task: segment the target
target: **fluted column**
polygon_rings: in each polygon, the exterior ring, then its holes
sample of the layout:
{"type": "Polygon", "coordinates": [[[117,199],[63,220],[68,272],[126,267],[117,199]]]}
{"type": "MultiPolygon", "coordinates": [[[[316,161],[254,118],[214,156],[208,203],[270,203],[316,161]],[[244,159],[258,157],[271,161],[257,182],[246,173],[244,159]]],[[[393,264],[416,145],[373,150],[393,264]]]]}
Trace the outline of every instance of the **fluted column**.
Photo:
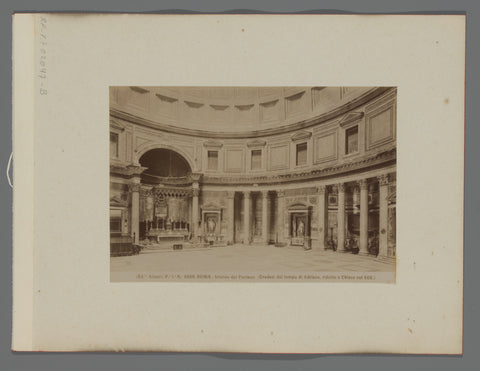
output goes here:
{"type": "Polygon", "coordinates": [[[139,244],[139,211],[140,197],[139,193],[140,189],[140,178],[133,178],[131,183],[129,187],[131,194],[132,211],[131,218],[131,230],[134,244],[139,244]]]}
{"type": "Polygon", "coordinates": [[[284,227],[285,223],[284,220],[285,198],[284,199],[285,194],[284,190],[278,190],[276,191],[278,200],[277,201],[277,207],[276,232],[276,238],[278,242],[283,243],[285,240],[285,234],[284,227]]]}
{"type": "Polygon", "coordinates": [[[387,257],[388,253],[388,236],[387,232],[388,214],[388,189],[389,179],[387,173],[382,175],[378,176],[379,186],[379,256],[387,257]]]}
{"type": "Polygon", "coordinates": [[[327,217],[326,196],[327,198],[326,186],[322,185],[317,187],[318,193],[318,233],[319,249],[325,249],[325,236],[327,225],[327,217]]]}
{"type": "Polygon", "coordinates": [[[227,194],[227,210],[228,214],[227,239],[227,243],[229,243],[233,244],[234,242],[234,200],[235,192],[233,191],[228,191],[227,194]]]}
{"type": "Polygon", "coordinates": [[[360,189],[360,234],[359,253],[363,255],[368,255],[368,183],[366,179],[363,179],[358,182],[360,189]]]}
{"type": "Polygon", "coordinates": [[[345,251],[345,183],[338,183],[338,199],[337,222],[337,251],[345,251]]]}
{"type": "Polygon", "coordinates": [[[250,244],[250,220],[251,206],[250,208],[251,200],[251,192],[249,191],[245,191],[244,194],[244,244],[250,244]]]}
{"type": "Polygon", "coordinates": [[[192,196],[192,236],[193,238],[197,238],[199,236],[198,232],[199,214],[199,192],[200,192],[198,183],[193,183],[192,196]]]}
{"type": "Polygon", "coordinates": [[[262,242],[266,244],[268,244],[269,240],[268,231],[268,191],[262,191],[262,242]]]}

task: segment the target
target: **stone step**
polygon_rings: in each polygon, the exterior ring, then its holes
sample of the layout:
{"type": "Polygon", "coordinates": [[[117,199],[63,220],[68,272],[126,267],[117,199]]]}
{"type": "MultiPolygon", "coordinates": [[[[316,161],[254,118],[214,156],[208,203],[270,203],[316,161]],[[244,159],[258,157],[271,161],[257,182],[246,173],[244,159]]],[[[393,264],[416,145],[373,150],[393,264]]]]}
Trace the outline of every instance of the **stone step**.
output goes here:
{"type": "Polygon", "coordinates": [[[396,261],[395,257],[382,256],[378,256],[375,260],[381,262],[382,262],[390,264],[394,264],[396,261]]]}

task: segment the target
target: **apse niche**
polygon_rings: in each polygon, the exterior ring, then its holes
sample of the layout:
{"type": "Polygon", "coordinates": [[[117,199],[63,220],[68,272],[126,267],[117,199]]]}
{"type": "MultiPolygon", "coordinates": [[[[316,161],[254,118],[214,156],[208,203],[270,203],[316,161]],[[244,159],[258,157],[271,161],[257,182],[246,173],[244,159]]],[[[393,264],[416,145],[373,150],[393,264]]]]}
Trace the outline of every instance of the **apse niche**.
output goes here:
{"type": "Polygon", "coordinates": [[[170,178],[183,177],[187,176],[191,173],[191,169],[187,161],[180,154],[168,149],[154,149],[145,153],[140,159],[140,165],[147,168],[141,175],[143,181],[149,183],[156,183],[160,181],[164,178],[170,178]]]}

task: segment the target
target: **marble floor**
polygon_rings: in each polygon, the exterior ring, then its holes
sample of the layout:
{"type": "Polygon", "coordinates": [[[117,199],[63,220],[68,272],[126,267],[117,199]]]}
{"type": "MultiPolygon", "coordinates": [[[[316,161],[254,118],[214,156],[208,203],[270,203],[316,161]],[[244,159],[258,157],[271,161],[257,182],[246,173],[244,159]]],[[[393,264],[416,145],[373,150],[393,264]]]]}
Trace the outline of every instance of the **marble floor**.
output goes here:
{"type": "Polygon", "coordinates": [[[253,245],[233,245],[233,246],[179,250],[147,248],[141,251],[140,255],[121,257],[112,257],[110,266],[112,275],[116,272],[175,272],[182,273],[195,272],[199,273],[234,272],[293,272],[297,273],[308,272],[394,272],[395,268],[394,261],[383,261],[371,256],[363,256],[347,253],[319,250],[312,250],[306,251],[300,248],[283,247],[279,248],[272,245],[265,246],[253,245]]]}

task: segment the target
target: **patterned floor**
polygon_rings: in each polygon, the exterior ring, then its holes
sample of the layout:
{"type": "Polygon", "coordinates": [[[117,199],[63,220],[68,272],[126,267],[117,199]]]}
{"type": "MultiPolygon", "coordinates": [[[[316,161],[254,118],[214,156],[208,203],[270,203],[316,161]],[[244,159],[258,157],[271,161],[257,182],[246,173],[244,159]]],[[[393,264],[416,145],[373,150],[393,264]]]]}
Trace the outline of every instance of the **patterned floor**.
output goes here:
{"type": "Polygon", "coordinates": [[[111,272],[163,272],[167,271],[180,273],[197,272],[211,273],[216,272],[293,272],[297,273],[308,272],[394,272],[395,268],[394,262],[388,262],[380,261],[371,256],[362,256],[338,252],[319,250],[306,251],[298,248],[277,248],[272,245],[266,246],[257,246],[233,245],[235,246],[182,250],[163,250],[147,249],[142,251],[140,255],[123,257],[111,257],[111,272]]]}

